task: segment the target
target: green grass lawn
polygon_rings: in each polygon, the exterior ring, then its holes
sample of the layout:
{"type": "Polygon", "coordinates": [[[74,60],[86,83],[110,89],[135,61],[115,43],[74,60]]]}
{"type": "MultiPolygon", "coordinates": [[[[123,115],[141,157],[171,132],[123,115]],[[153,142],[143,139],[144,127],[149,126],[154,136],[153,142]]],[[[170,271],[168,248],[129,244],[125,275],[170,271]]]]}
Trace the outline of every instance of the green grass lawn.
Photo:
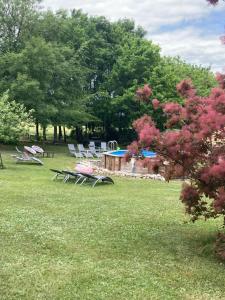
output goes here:
{"type": "Polygon", "coordinates": [[[77,186],[72,183],[52,182],[50,168],[74,167],[75,160],[67,155],[66,147],[58,147],[55,159],[44,159],[44,166],[24,165],[15,164],[10,156],[11,152],[6,148],[2,150],[3,158],[8,169],[0,170],[0,299],[30,299],[89,299],[93,300],[118,299],[225,299],[225,267],[214,257],[213,246],[216,233],[220,225],[220,221],[200,222],[195,224],[185,223],[184,209],[179,200],[180,182],[169,183],[121,178],[114,178],[115,185],[99,185],[92,189],[88,186],[77,186]]]}

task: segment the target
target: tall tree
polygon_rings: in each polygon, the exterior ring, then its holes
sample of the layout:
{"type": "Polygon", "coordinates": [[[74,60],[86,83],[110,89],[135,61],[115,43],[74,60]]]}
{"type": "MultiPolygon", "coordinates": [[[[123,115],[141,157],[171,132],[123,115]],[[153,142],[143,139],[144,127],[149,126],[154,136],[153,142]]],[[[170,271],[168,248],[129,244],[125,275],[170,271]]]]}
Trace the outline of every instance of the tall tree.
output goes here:
{"type": "Polygon", "coordinates": [[[26,39],[30,37],[30,33],[33,26],[34,19],[37,15],[36,16],[37,10],[36,12],[37,4],[41,1],[37,0],[0,0],[0,52],[13,51],[17,51],[21,48],[24,43],[26,39]]]}
{"type": "Polygon", "coordinates": [[[0,119],[0,141],[3,142],[7,143],[11,142],[14,143],[19,140],[20,137],[28,132],[29,126],[30,124],[31,126],[31,113],[26,111],[24,106],[15,102],[16,101],[9,101],[9,97],[7,93],[4,93],[0,98],[0,112],[1,110],[0,119]]]}
{"type": "Polygon", "coordinates": [[[55,124],[60,125],[60,118],[63,108],[68,107],[82,110],[82,106],[81,101],[75,105],[75,104],[82,92],[82,71],[79,66],[78,59],[74,54],[73,50],[69,48],[46,42],[41,38],[33,38],[28,42],[23,50],[17,54],[8,53],[1,57],[0,62],[2,66],[0,73],[1,74],[0,89],[4,90],[8,88],[12,97],[23,104],[29,109],[33,108],[33,114],[38,130],[38,124],[45,126],[48,124],[55,124]]]}

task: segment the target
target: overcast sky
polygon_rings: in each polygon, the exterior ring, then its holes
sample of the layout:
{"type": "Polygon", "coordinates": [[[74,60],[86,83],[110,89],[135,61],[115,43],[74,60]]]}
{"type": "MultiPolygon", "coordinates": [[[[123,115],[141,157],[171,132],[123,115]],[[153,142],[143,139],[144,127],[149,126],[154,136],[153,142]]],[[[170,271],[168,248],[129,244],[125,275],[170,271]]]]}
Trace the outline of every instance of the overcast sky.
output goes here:
{"type": "Polygon", "coordinates": [[[225,3],[221,2],[218,6],[214,7],[208,5],[205,0],[43,0],[44,7],[56,10],[61,8],[68,9],[81,9],[90,15],[102,15],[113,21],[122,18],[129,18],[134,19],[137,25],[141,25],[148,32],[147,38],[152,40],[157,44],[159,44],[162,50],[162,54],[168,55],[179,56],[189,62],[206,66],[211,66],[213,71],[224,71],[225,65],[225,45],[222,45],[219,37],[225,33],[225,3]]]}

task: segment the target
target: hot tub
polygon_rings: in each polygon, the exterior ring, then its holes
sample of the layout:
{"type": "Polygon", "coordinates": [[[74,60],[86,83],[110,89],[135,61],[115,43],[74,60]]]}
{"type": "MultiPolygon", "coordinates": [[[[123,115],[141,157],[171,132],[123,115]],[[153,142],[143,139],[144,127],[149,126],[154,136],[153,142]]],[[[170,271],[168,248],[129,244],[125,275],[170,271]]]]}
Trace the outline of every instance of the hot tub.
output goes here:
{"type": "MultiPolygon", "coordinates": [[[[121,171],[121,170],[124,166],[126,163],[123,158],[128,151],[129,150],[115,150],[113,151],[105,152],[104,155],[103,162],[104,168],[113,171],[121,171]]],[[[145,158],[154,158],[156,157],[156,153],[151,151],[143,150],[142,152],[145,158]]]]}

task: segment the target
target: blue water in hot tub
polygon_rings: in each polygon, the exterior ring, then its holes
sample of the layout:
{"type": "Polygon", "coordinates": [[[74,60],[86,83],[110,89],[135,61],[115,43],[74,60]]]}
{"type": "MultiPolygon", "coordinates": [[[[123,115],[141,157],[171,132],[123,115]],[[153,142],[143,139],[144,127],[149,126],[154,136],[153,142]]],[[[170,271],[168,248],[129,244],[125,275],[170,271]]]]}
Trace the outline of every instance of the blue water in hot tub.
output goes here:
{"type": "MultiPolygon", "coordinates": [[[[127,150],[114,150],[116,151],[111,151],[107,153],[110,154],[114,156],[124,157],[123,156],[129,151],[127,150]]],[[[145,157],[151,158],[156,157],[156,153],[151,151],[143,150],[142,149],[142,153],[144,156],[145,157]]]]}

